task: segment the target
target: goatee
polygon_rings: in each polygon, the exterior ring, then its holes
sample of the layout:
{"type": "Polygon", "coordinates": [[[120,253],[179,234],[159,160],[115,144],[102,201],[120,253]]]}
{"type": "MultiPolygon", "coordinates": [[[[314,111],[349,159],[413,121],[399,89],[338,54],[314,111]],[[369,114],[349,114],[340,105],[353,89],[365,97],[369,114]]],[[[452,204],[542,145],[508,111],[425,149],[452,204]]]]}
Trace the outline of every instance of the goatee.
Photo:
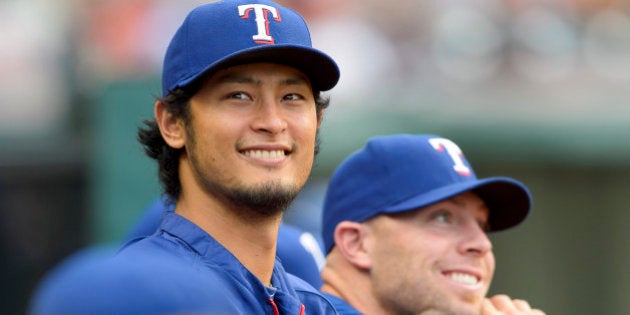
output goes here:
{"type": "Polygon", "coordinates": [[[287,187],[277,182],[272,182],[253,187],[243,188],[234,188],[225,195],[235,207],[245,209],[263,216],[272,216],[287,209],[290,204],[295,198],[299,192],[298,187],[287,187]]]}

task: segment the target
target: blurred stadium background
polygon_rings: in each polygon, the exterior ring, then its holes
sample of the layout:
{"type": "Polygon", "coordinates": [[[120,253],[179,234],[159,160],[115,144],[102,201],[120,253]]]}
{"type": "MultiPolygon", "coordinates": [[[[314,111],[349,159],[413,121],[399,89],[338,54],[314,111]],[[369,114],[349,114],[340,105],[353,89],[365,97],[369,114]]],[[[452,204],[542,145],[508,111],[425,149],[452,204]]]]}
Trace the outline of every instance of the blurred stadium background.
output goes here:
{"type": "MultiPolygon", "coordinates": [[[[310,23],[315,46],[331,54],[339,63],[343,74],[339,86],[329,94],[333,98],[321,132],[322,148],[311,180],[285,219],[317,234],[319,227],[319,209],[328,176],[339,162],[371,136],[394,133],[434,133],[448,137],[459,143],[480,176],[505,175],[520,179],[531,188],[536,202],[530,219],[512,231],[493,235],[498,265],[492,290],[524,298],[550,314],[630,314],[630,208],[629,201],[630,175],[630,2],[618,0],[458,0],[344,0],[285,0],[281,2],[300,11],[310,23]]],[[[130,225],[159,193],[154,164],[144,157],[134,135],[141,119],[151,117],[154,96],[160,93],[159,78],[165,45],[189,9],[203,1],[181,0],[0,0],[0,250],[0,314],[23,314],[31,291],[47,270],[77,249],[93,244],[120,242],[130,225]]]]}

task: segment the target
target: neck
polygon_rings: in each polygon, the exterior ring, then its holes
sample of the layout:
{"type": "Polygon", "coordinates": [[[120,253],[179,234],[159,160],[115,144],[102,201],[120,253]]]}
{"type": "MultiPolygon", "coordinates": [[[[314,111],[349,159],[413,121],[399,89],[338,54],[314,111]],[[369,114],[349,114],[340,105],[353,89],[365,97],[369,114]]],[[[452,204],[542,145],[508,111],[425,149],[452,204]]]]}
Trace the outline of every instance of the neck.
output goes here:
{"type": "Polygon", "coordinates": [[[282,212],[272,215],[265,215],[241,209],[235,209],[234,206],[204,193],[195,185],[182,181],[182,191],[175,208],[175,212],[194,223],[210,235],[230,252],[251,272],[265,285],[271,285],[271,279],[275,260],[278,231],[282,216],[282,212]]]}
{"type": "Polygon", "coordinates": [[[178,202],[175,211],[195,224],[209,234],[218,242],[234,255],[237,259],[265,285],[271,285],[271,277],[275,260],[277,237],[281,216],[259,220],[254,219],[244,220],[242,215],[234,215],[222,208],[209,205],[190,204],[185,199],[178,202]]]}
{"type": "Polygon", "coordinates": [[[345,301],[363,314],[387,314],[386,310],[381,307],[376,298],[372,289],[369,277],[368,271],[358,269],[343,258],[340,253],[335,249],[328,255],[326,264],[321,273],[323,284],[320,291],[334,295],[345,301]]]}

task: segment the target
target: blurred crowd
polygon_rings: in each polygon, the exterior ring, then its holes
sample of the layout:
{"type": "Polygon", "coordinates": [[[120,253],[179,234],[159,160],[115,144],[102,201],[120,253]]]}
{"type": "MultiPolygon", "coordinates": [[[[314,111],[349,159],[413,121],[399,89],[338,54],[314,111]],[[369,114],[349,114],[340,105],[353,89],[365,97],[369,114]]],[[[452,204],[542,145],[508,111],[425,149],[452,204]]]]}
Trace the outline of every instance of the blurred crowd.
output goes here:
{"type": "MultiPolygon", "coordinates": [[[[478,115],[501,115],[511,106],[517,114],[504,119],[528,119],[558,124],[558,116],[568,120],[571,116],[590,117],[595,113],[605,113],[608,119],[622,121],[628,109],[630,74],[630,1],[616,0],[395,0],[280,0],[281,4],[294,8],[306,18],[312,32],[314,46],[330,54],[341,67],[341,81],[331,93],[334,105],[329,113],[353,115],[357,108],[407,112],[427,108],[449,112],[461,111],[467,120],[474,111],[478,115]]],[[[163,55],[169,40],[188,11],[206,0],[0,0],[0,147],[0,232],[3,252],[16,252],[15,248],[34,248],[20,245],[38,238],[25,222],[38,215],[39,225],[53,224],[46,219],[59,215],[36,209],[43,204],[52,207],[56,202],[35,200],[35,192],[18,195],[6,188],[12,184],[34,185],[31,178],[37,178],[38,188],[54,196],[60,205],[74,203],[79,212],[84,210],[85,196],[70,195],[80,186],[85,193],[83,168],[67,170],[54,165],[55,170],[29,169],[33,177],[6,174],[29,159],[44,160],[65,151],[61,158],[73,157],[65,164],[84,163],[85,156],[76,157],[66,141],[42,143],[41,139],[68,139],[90,129],[80,115],[103,86],[111,82],[160,77],[163,55]],[[68,195],[58,193],[64,187],[50,179],[60,172],[72,173],[68,195]],[[27,155],[18,148],[50,146],[27,155]],[[3,201],[3,191],[14,194],[9,202],[3,201]],[[11,181],[23,176],[23,182],[11,181]]],[[[22,258],[5,259],[3,269],[14,271],[13,266],[41,263],[45,252],[22,258]]],[[[317,213],[314,209],[303,227],[311,231],[319,229],[317,213]]],[[[304,194],[320,196],[324,185],[317,182],[304,194]]],[[[70,239],[64,250],[68,251],[83,240],[70,239]]],[[[19,281],[21,274],[4,282],[8,286],[19,281]]],[[[314,207],[320,205],[304,204],[300,207],[314,207]]],[[[86,218],[76,217],[74,223],[86,218]]]]}
{"type": "MultiPolygon", "coordinates": [[[[459,87],[496,88],[515,86],[523,89],[554,86],[568,88],[627,84],[630,80],[630,5],[628,1],[608,0],[593,1],[575,0],[502,1],[498,0],[447,1],[441,0],[399,0],[395,2],[372,0],[285,0],[280,2],[301,12],[312,26],[314,44],[332,55],[342,66],[342,79],[336,91],[337,103],[349,107],[358,104],[378,107],[384,104],[370,101],[376,95],[395,95],[405,91],[443,91],[459,87]]],[[[191,6],[204,2],[197,0],[93,0],[89,1],[3,0],[0,4],[0,55],[3,59],[0,92],[3,100],[0,121],[0,136],[45,133],[62,130],[68,119],[72,94],[95,91],[101,83],[121,78],[159,75],[163,51],[178,22],[191,6]]]]}

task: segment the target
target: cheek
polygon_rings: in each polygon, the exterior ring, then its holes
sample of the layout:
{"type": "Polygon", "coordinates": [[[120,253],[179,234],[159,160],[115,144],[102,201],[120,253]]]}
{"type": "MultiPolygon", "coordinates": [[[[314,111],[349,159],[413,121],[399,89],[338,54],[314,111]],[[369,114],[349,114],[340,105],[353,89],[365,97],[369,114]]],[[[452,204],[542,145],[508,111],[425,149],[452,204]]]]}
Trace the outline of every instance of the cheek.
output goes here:
{"type": "Polygon", "coordinates": [[[236,118],[232,115],[220,112],[216,112],[199,116],[194,125],[197,137],[205,143],[213,148],[225,145],[233,145],[233,142],[243,128],[244,120],[241,116],[236,118]]]}
{"type": "Polygon", "coordinates": [[[488,267],[488,272],[491,277],[490,277],[491,279],[493,275],[495,270],[496,264],[495,258],[493,253],[491,252],[487,255],[486,260],[486,264],[488,267]]]}
{"type": "Polygon", "coordinates": [[[316,118],[307,118],[305,117],[300,120],[296,121],[294,129],[299,136],[298,137],[302,138],[310,143],[314,143],[314,140],[316,136],[318,124],[316,118]]]}
{"type": "MultiPolygon", "coordinates": [[[[399,229],[398,231],[395,230],[383,235],[374,241],[374,257],[383,257],[385,262],[393,265],[412,266],[420,264],[424,259],[423,254],[425,251],[420,241],[407,237],[406,233],[402,233],[399,229]]],[[[392,266],[387,267],[391,268],[392,266]]]]}
{"type": "Polygon", "coordinates": [[[443,237],[434,235],[430,233],[416,233],[402,242],[407,243],[406,247],[407,255],[414,261],[409,262],[423,269],[431,270],[442,264],[444,260],[448,260],[453,254],[454,250],[453,244],[449,242],[443,237]]]}
{"type": "Polygon", "coordinates": [[[315,144],[317,133],[317,121],[314,115],[311,117],[304,117],[296,118],[291,124],[291,136],[297,143],[299,147],[303,148],[302,153],[306,155],[309,155],[311,159],[314,157],[314,152],[315,144]]]}
{"type": "Polygon", "coordinates": [[[289,110],[285,111],[286,118],[294,128],[297,128],[307,130],[315,130],[318,124],[317,115],[315,110],[303,108],[298,110],[292,111],[289,110]]]}

